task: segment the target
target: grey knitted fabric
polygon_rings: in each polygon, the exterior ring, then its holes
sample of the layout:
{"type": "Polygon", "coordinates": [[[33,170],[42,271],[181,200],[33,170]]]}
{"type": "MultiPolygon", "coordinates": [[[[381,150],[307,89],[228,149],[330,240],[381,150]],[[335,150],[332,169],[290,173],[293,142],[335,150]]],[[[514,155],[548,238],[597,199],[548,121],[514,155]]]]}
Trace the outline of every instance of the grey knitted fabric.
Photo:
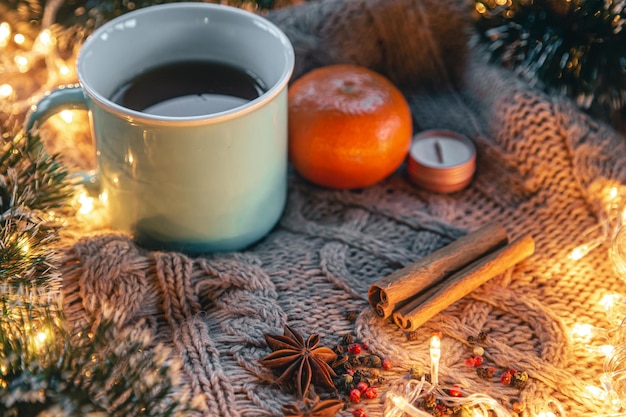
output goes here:
{"type": "MultiPolygon", "coordinates": [[[[118,326],[142,326],[159,342],[171,347],[173,357],[183,364],[181,393],[194,397],[203,416],[281,416],[280,406],[295,399],[272,384],[275,376],[257,362],[269,352],[262,334],[281,333],[285,323],[306,335],[318,332],[324,346],[335,346],[344,334],[354,333],[373,352],[392,360],[395,367],[383,373],[388,382],[404,377],[412,366],[429,366],[428,341],[432,331],[443,331],[440,382],[445,385],[460,384],[470,391],[486,393],[510,407],[511,401],[522,401],[528,413],[544,409],[556,399],[570,416],[597,415],[608,406],[588,392],[587,385],[599,386],[603,357],[570,340],[568,331],[578,322],[604,328],[611,326],[598,302],[609,292],[626,293],[625,285],[612,271],[604,243],[576,262],[568,256],[575,247],[603,237],[603,191],[609,186],[626,182],[626,147],[620,134],[586,116],[567,100],[539,93],[506,72],[488,65],[470,42],[470,11],[463,0],[330,0],[275,11],[268,16],[292,38],[297,54],[296,77],[317,66],[341,62],[363,64],[387,75],[406,92],[418,128],[447,128],[473,137],[478,149],[478,169],[471,187],[450,196],[430,193],[410,185],[403,170],[378,185],[358,191],[336,191],[315,187],[292,175],[287,207],[278,226],[263,241],[240,253],[216,254],[191,258],[179,253],[148,252],[123,235],[103,232],[87,236],[69,245],[62,270],[65,305],[69,319],[98,321],[107,308],[115,311],[118,326]],[[493,220],[502,223],[513,238],[529,232],[536,241],[536,254],[507,273],[495,278],[426,323],[410,341],[393,323],[377,318],[367,304],[367,291],[371,283],[493,220]],[[527,370],[531,380],[522,391],[480,378],[463,361],[472,352],[466,338],[488,330],[487,360],[497,368],[527,370]],[[347,311],[360,311],[355,323],[346,318],[347,311]]],[[[385,385],[380,386],[380,398],[359,404],[371,417],[382,416],[385,385]]],[[[352,405],[340,414],[349,417],[352,405]]]]}

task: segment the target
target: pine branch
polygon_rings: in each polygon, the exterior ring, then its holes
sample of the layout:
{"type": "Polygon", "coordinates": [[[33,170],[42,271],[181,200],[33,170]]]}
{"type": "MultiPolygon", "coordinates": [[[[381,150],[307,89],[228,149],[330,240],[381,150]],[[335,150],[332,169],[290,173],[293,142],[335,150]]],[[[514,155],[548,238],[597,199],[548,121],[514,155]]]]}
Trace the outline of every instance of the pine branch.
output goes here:
{"type": "Polygon", "coordinates": [[[504,5],[495,0],[476,0],[476,9],[479,13],[476,23],[483,45],[493,61],[512,69],[532,85],[538,86],[548,92],[570,96],[583,109],[599,108],[610,114],[622,110],[626,105],[626,25],[626,1],[606,2],[602,0],[513,0],[504,5]]]}
{"type": "Polygon", "coordinates": [[[160,345],[152,346],[153,342],[148,332],[140,330],[117,330],[114,325],[115,317],[109,317],[103,320],[93,332],[87,327],[80,329],[69,329],[61,310],[54,305],[37,305],[14,293],[0,303],[0,414],[18,416],[50,415],[71,417],[98,415],[114,417],[139,416],[173,416],[188,411],[170,395],[179,383],[178,378],[179,367],[169,359],[170,352],[160,345]]]}

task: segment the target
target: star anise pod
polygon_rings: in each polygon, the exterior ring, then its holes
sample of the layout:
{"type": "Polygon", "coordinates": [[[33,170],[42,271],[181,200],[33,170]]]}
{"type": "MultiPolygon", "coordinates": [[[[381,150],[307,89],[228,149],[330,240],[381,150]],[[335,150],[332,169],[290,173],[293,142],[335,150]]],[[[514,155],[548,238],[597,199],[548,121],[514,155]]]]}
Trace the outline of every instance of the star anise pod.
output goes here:
{"type": "Polygon", "coordinates": [[[315,334],[310,335],[306,341],[301,334],[285,325],[284,330],[284,335],[264,335],[266,341],[273,353],[260,360],[261,364],[269,368],[282,372],[275,383],[281,384],[292,382],[296,385],[300,399],[305,397],[312,382],[331,389],[335,389],[332,379],[336,374],[329,364],[337,359],[336,353],[330,348],[319,346],[320,340],[319,335],[315,334]]]}
{"type": "Polygon", "coordinates": [[[344,404],[341,400],[335,399],[329,399],[320,401],[318,396],[313,399],[305,398],[303,405],[295,404],[290,404],[282,407],[284,417],[335,417],[339,411],[343,409],[344,404]]]}

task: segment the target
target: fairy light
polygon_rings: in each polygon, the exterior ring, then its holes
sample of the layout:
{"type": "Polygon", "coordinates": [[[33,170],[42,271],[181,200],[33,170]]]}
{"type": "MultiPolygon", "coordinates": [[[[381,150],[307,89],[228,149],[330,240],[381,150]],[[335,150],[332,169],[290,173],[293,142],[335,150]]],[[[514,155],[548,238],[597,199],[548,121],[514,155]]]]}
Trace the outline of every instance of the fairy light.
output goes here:
{"type": "Polygon", "coordinates": [[[431,414],[419,409],[411,404],[408,400],[390,390],[386,395],[386,397],[391,403],[396,410],[392,410],[394,411],[398,410],[402,412],[411,417],[432,417],[431,414]]]}
{"type": "Polygon", "coordinates": [[[94,208],[94,198],[87,195],[87,191],[83,189],[79,193],[77,198],[77,202],[79,206],[78,213],[84,215],[86,215],[92,212],[94,208]]]}
{"type": "Polygon", "coordinates": [[[25,40],[25,36],[22,34],[18,33],[14,35],[13,40],[17,45],[21,45],[24,44],[25,40]]]}
{"type": "Polygon", "coordinates": [[[73,112],[70,110],[62,110],[59,115],[60,117],[64,122],[69,124],[70,123],[73,121],[73,112]]]}
{"type": "Polygon", "coordinates": [[[596,334],[596,329],[592,325],[584,323],[575,323],[570,330],[570,335],[573,341],[580,343],[584,343],[584,344],[588,343],[593,339],[596,334]]]}
{"type": "Polygon", "coordinates": [[[6,22],[2,22],[1,24],[0,22],[0,45],[1,47],[5,47],[8,43],[11,35],[11,29],[10,25],[6,22]]]}
{"type": "Polygon", "coordinates": [[[11,85],[9,84],[4,84],[0,85],[0,98],[9,98],[13,93],[13,89],[11,85]]]}
{"type": "Polygon", "coordinates": [[[28,71],[29,69],[29,61],[27,57],[23,55],[17,55],[14,57],[14,61],[16,65],[19,72],[24,73],[28,71]]]}
{"type": "Polygon", "coordinates": [[[431,366],[431,384],[434,386],[438,385],[439,362],[441,357],[440,338],[436,335],[432,335],[430,342],[430,348],[429,350],[431,366]]]}

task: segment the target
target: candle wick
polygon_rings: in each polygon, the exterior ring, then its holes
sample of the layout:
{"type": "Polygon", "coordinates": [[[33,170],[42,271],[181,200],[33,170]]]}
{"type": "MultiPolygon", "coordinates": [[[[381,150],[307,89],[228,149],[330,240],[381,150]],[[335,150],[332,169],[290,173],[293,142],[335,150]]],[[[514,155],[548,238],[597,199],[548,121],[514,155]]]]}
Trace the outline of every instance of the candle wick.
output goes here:
{"type": "Polygon", "coordinates": [[[441,146],[439,142],[440,141],[435,141],[434,144],[436,154],[438,162],[441,164],[444,162],[443,157],[441,146]]]}

